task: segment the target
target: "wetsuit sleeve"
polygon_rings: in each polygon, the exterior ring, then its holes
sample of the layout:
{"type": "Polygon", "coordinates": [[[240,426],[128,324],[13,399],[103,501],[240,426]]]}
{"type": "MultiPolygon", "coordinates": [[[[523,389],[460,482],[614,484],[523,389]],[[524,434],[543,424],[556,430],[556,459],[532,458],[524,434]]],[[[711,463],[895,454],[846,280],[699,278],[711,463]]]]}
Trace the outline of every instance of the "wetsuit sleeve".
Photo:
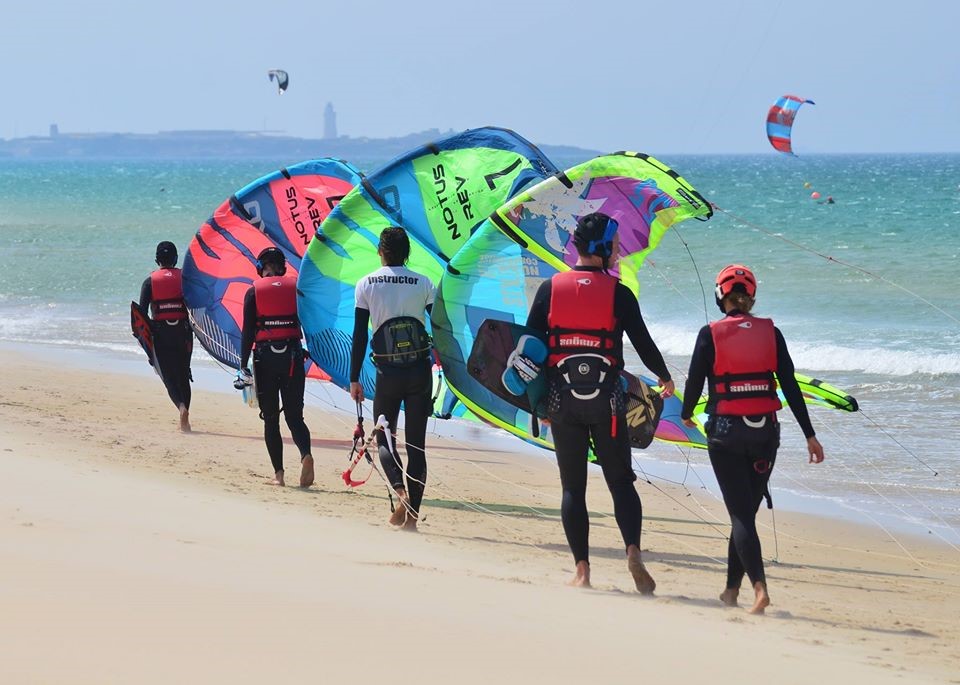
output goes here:
{"type": "Polygon", "coordinates": [[[681,413],[681,419],[688,419],[692,417],[694,409],[701,396],[708,374],[713,367],[715,356],[715,350],[711,333],[709,326],[703,326],[700,331],[697,338],[691,360],[687,378],[684,389],[684,398],[681,413]]]}
{"type": "Polygon", "coordinates": [[[152,302],[152,281],[150,277],[147,277],[144,281],[141,288],[139,302],[140,308],[145,312],[149,312],[150,305],[152,302]]]}
{"type": "Polygon", "coordinates": [[[664,381],[670,380],[671,376],[661,353],[649,333],[642,316],[637,299],[627,287],[621,284],[617,284],[614,301],[614,313],[641,359],[644,365],[660,379],[664,381]]]}
{"type": "Polygon", "coordinates": [[[775,328],[777,351],[777,377],[786,400],[805,437],[809,438],[814,436],[815,434],[803,396],[795,377],[795,369],[784,339],[779,329],[775,328]]]}
{"type": "Polygon", "coordinates": [[[256,324],[257,318],[256,301],[253,287],[251,286],[244,298],[243,315],[243,325],[241,333],[241,368],[248,368],[249,359],[253,346],[256,333],[256,324]]]}
{"type": "Polygon", "coordinates": [[[536,293],[528,315],[526,323],[527,326],[545,333],[548,331],[548,316],[552,292],[552,279],[547,279],[541,283],[536,293]]]}
{"type": "Polygon", "coordinates": [[[350,382],[359,382],[361,370],[368,342],[368,330],[370,314],[369,310],[361,307],[355,307],[355,321],[351,354],[350,382]]]}

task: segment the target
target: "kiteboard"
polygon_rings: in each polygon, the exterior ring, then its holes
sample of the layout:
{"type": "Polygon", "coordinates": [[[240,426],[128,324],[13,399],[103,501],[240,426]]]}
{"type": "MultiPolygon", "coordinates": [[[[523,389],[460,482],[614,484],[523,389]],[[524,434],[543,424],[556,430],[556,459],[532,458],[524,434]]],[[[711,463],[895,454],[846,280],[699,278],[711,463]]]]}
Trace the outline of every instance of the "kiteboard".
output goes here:
{"type": "MultiPolygon", "coordinates": [[[[541,418],[546,418],[546,401],[548,386],[545,374],[538,372],[545,364],[547,354],[546,337],[543,332],[515,323],[486,319],[478,330],[467,364],[469,374],[488,390],[515,407],[541,418]]],[[[652,442],[663,408],[663,400],[646,382],[626,371],[621,371],[621,377],[626,387],[628,428],[632,447],[645,448],[652,442]]]]}
{"type": "Polygon", "coordinates": [[[160,375],[160,371],[155,352],[152,327],[151,322],[143,308],[136,301],[131,301],[131,325],[132,333],[147,356],[148,361],[158,375],[160,375]]]}

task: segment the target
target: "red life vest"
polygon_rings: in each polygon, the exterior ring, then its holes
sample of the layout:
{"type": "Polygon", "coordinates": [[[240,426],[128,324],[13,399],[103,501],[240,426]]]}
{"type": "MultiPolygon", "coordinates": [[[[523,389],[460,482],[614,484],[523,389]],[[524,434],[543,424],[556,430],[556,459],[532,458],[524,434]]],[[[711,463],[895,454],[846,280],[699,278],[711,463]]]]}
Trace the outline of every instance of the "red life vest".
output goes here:
{"type": "Polygon", "coordinates": [[[552,276],[551,297],[548,319],[548,366],[556,366],[568,357],[580,354],[602,354],[613,367],[622,367],[622,360],[614,356],[617,324],[614,314],[614,294],[618,279],[604,272],[571,270],[552,276]]]}
{"type": "Polygon", "coordinates": [[[152,297],[150,307],[153,320],[160,321],[178,321],[186,319],[187,315],[186,306],[183,298],[182,277],[181,270],[174,267],[157,269],[151,273],[151,291],[152,297]]]}
{"type": "Polygon", "coordinates": [[[766,414],[780,410],[782,406],[777,394],[774,373],[777,368],[777,359],[775,329],[772,320],[739,313],[709,324],[715,350],[715,359],[713,367],[713,384],[710,389],[711,397],[717,400],[716,413],[721,415],[748,416],[766,414]]]}
{"type": "Polygon", "coordinates": [[[253,283],[257,315],[257,328],[255,342],[301,339],[300,323],[297,314],[296,277],[261,277],[253,283]]]}

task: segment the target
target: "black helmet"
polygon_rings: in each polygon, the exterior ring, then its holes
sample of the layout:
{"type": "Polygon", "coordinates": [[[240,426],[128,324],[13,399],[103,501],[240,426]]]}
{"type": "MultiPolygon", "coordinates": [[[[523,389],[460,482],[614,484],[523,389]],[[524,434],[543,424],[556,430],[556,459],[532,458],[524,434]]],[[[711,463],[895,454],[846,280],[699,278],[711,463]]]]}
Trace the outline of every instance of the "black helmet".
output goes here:
{"type": "Polygon", "coordinates": [[[264,268],[267,264],[272,264],[279,267],[280,275],[286,274],[286,259],[284,254],[278,247],[268,247],[261,251],[257,258],[256,269],[259,276],[262,276],[264,268]]]}
{"type": "Polygon", "coordinates": [[[613,238],[618,229],[618,222],[614,219],[605,214],[597,212],[580,217],[573,235],[573,240],[578,249],[592,255],[607,259],[612,256],[613,248],[613,238]]]}
{"type": "Polygon", "coordinates": [[[160,266],[175,266],[178,259],[178,253],[175,244],[169,241],[162,241],[157,245],[155,259],[156,263],[160,266]]]}

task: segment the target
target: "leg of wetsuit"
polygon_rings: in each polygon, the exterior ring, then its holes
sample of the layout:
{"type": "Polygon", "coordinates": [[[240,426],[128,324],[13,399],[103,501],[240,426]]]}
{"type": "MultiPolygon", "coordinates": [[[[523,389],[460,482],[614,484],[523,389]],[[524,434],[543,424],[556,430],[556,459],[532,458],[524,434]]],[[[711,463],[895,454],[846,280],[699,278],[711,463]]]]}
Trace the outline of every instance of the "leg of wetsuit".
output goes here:
{"type": "Polygon", "coordinates": [[[765,581],[760,542],[755,523],[756,510],[751,481],[752,462],[741,451],[710,446],[708,452],[732,525],[731,538],[739,565],[732,559],[728,560],[728,587],[740,588],[738,573],[742,580],[742,569],[746,571],[752,583],[765,581]]]}
{"type": "Polygon", "coordinates": [[[585,498],[587,479],[587,456],[589,448],[589,426],[565,420],[557,420],[552,423],[553,436],[563,492],[561,506],[561,517],[567,540],[576,562],[589,561],[589,521],[585,498]]]}
{"type": "Polygon", "coordinates": [[[192,395],[191,382],[191,374],[190,369],[192,353],[192,330],[184,323],[185,333],[181,348],[182,361],[178,380],[180,391],[180,395],[184,405],[189,411],[191,404],[192,395]]]}
{"type": "Polygon", "coordinates": [[[615,516],[625,547],[640,544],[642,524],[642,505],[634,484],[636,477],[632,467],[631,450],[625,416],[619,416],[616,437],[611,435],[609,421],[591,425],[591,432],[598,461],[603,471],[604,477],[613,500],[615,516]]]}
{"type": "MultiPolygon", "coordinates": [[[[376,390],[373,403],[373,413],[376,420],[380,415],[384,415],[387,420],[391,433],[396,436],[398,415],[404,394],[403,384],[398,382],[395,375],[385,374],[378,370],[376,384],[376,390]]],[[[394,450],[390,450],[385,436],[382,432],[377,434],[378,451],[380,460],[385,476],[393,488],[405,488],[402,470],[402,466],[395,439],[394,450]]]]}
{"type": "Polygon", "coordinates": [[[410,500],[410,508],[418,514],[423,496],[427,474],[427,466],[425,454],[425,437],[428,419],[432,412],[432,375],[430,367],[413,371],[407,385],[407,393],[404,398],[405,436],[407,463],[407,490],[410,500]]]}
{"type": "Polygon", "coordinates": [[[728,539],[728,555],[727,578],[726,588],[733,589],[738,589],[741,587],[743,578],[745,574],[745,570],[740,558],[733,535],[731,534],[728,539]]]}
{"type": "Polygon", "coordinates": [[[766,490],[779,443],[779,426],[773,420],[761,429],[748,429],[738,417],[733,420],[728,434],[719,439],[711,437],[708,444],[708,453],[732,523],[732,531],[730,549],[736,551],[728,559],[728,588],[739,588],[745,572],[752,583],[765,582],[760,542],[756,527],[756,515],[766,490]]]}
{"type": "MultiPolygon", "coordinates": [[[[283,470],[283,444],[279,426],[280,416],[280,404],[279,400],[280,386],[280,376],[277,370],[276,355],[263,349],[255,354],[253,367],[256,378],[257,394],[261,417],[264,422],[264,440],[275,472],[283,470]]],[[[280,373],[288,371],[285,369],[280,373]]]]}
{"type": "Polygon", "coordinates": [[[289,368],[286,376],[281,377],[280,392],[284,417],[293,439],[300,452],[301,459],[311,453],[310,433],[303,417],[305,382],[305,374],[302,350],[295,350],[285,353],[289,360],[289,368]]]}
{"type": "Polygon", "coordinates": [[[188,395],[186,399],[183,394],[183,385],[182,378],[189,373],[189,367],[184,364],[182,333],[177,326],[171,326],[161,320],[153,325],[155,351],[161,377],[170,398],[174,405],[178,407],[190,400],[188,395]]]}

